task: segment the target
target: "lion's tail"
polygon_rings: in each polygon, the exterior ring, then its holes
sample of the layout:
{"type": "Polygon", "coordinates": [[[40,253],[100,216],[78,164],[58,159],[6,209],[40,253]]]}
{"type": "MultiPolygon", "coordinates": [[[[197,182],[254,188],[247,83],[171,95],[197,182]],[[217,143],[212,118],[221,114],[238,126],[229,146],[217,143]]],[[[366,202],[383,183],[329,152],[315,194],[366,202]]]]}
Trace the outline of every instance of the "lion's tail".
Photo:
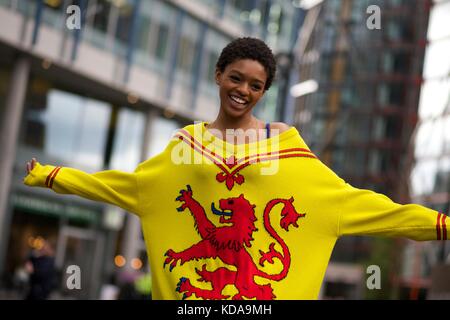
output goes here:
{"type": "MultiPolygon", "coordinates": [[[[286,277],[290,267],[291,259],[289,249],[284,241],[273,228],[270,222],[269,215],[275,205],[279,203],[283,203],[284,207],[281,215],[286,215],[285,211],[286,212],[292,207],[293,210],[292,202],[293,200],[292,198],[288,200],[282,199],[274,199],[269,202],[266,206],[264,212],[264,224],[265,228],[272,237],[281,245],[282,249],[282,254],[274,249],[275,243],[271,243],[269,252],[265,253],[260,250],[261,256],[259,263],[262,267],[265,261],[272,263],[274,258],[279,258],[283,265],[282,271],[278,274],[268,274],[262,270],[258,270],[258,275],[265,278],[275,281],[280,281],[286,277]]],[[[284,229],[283,221],[284,217],[281,222],[281,225],[284,229]]],[[[287,230],[287,226],[285,229],[287,230]]]]}

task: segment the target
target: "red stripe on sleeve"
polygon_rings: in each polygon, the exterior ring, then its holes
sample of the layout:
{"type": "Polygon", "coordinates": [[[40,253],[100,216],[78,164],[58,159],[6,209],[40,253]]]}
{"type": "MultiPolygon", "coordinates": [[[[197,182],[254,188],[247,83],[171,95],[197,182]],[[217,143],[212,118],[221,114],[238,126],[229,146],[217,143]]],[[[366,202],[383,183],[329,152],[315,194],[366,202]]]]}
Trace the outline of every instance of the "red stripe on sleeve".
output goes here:
{"type": "Polygon", "coordinates": [[[52,188],[54,180],[56,176],[61,168],[62,167],[57,167],[57,168],[52,177],[51,178],[49,187],[52,188]]]}
{"type": "Polygon", "coordinates": [[[51,177],[55,171],[55,169],[56,171],[58,167],[55,167],[50,173],[47,177],[45,182],[45,186],[49,187],[49,184],[51,177]]]}

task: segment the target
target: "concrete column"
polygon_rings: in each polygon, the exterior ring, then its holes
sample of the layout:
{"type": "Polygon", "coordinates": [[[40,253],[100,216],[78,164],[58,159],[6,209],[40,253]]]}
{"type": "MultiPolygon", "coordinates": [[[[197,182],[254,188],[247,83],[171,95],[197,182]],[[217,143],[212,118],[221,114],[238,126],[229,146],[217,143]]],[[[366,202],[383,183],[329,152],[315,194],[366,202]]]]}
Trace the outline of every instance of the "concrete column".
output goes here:
{"type": "MultiPolygon", "coordinates": [[[[8,200],[10,192],[10,188],[13,175],[18,138],[21,122],[28,82],[31,61],[28,57],[20,56],[14,63],[11,75],[10,84],[5,103],[5,107],[0,127],[0,144],[1,148],[0,157],[0,230],[1,234],[0,239],[1,243],[0,248],[0,272],[3,270],[6,245],[7,241],[6,237],[9,233],[7,229],[9,227],[8,206],[8,200]]],[[[23,166],[23,173],[25,177],[25,163],[23,166]]]]}
{"type": "Polygon", "coordinates": [[[139,250],[140,244],[140,238],[141,226],[139,218],[135,215],[129,213],[126,218],[125,228],[124,235],[122,250],[124,256],[126,260],[125,269],[127,271],[132,271],[131,264],[131,259],[138,257],[139,250]]]}
{"type": "MultiPolygon", "coordinates": [[[[127,262],[126,265],[126,270],[131,270],[130,260],[138,256],[141,245],[141,226],[139,218],[133,214],[128,214],[126,221],[125,228],[122,251],[125,258],[127,262]]],[[[151,139],[152,133],[152,129],[154,120],[157,116],[157,110],[149,110],[146,116],[146,120],[144,130],[144,135],[142,144],[141,155],[141,161],[146,160],[149,153],[149,147],[151,139]]]]}

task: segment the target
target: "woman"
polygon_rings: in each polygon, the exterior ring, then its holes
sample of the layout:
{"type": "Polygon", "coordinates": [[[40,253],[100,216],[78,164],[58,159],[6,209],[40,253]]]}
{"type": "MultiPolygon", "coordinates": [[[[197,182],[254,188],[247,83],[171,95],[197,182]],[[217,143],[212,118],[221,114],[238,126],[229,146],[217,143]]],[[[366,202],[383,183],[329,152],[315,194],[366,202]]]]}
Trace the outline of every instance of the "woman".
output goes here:
{"type": "Polygon", "coordinates": [[[24,179],[27,185],[48,187],[59,193],[75,194],[90,199],[114,204],[138,215],[141,220],[153,277],[152,295],[156,299],[316,299],[334,244],[339,237],[345,235],[367,235],[405,237],[417,240],[446,240],[448,230],[446,216],[435,211],[416,204],[401,205],[393,202],[385,196],[371,191],[353,188],[329,169],[312,153],[295,128],[282,123],[266,124],[252,115],[252,110],[271,85],[275,72],[275,61],[271,51],[264,42],[253,38],[240,38],[227,45],[223,50],[217,63],[215,77],[220,96],[220,111],[215,121],[195,123],[179,130],[162,153],[140,164],[133,174],[112,170],[89,174],[75,169],[48,165],[43,167],[34,159],[27,164],[28,176],[24,179]]]}

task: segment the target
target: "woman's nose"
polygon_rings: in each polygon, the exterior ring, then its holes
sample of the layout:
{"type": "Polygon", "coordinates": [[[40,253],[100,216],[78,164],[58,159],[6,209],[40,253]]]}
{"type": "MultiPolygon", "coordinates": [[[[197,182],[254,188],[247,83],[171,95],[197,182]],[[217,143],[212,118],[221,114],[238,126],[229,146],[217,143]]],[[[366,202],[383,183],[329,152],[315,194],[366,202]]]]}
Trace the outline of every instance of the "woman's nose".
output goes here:
{"type": "Polygon", "coordinates": [[[243,96],[247,96],[249,93],[249,87],[247,83],[243,83],[241,84],[237,87],[237,91],[243,96]]]}

